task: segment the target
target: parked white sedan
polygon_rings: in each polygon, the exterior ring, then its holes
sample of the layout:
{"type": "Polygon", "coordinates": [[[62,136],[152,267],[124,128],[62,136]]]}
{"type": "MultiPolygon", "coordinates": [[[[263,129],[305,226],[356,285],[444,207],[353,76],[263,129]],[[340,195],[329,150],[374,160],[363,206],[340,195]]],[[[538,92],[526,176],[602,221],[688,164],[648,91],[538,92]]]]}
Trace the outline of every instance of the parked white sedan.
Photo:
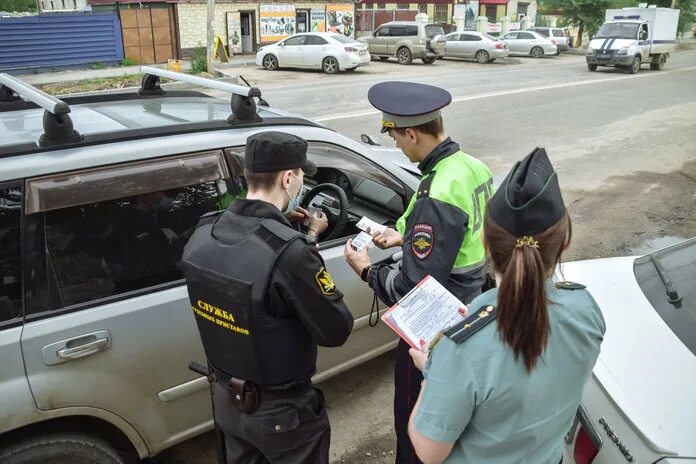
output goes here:
{"type": "Polygon", "coordinates": [[[566,440],[564,464],[614,464],[627,463],[696,464],[696,302],[696,239],[692,239],[639,258],[626,257],[566,263],[562,266],[564,279],[585,284],[602,310],[607,328],[600,355],[584,391],[582,403],[566,440]]]}
{"type": "Polygon", "coordinates": [[[329,74],[334,74],[341,70],[353,71],[359,67],[369,65],[371,60],[367,45],[340,34],[332,33],[299,33],[277,43],[260,48],[256,56],[256,64],[268,70],[276,70],[282,67],[320,69],[329,74]]]}
{"type": "Polygon", "coordinates": [[[474,59],[479,63],[487,63],[492,62],[499,58],[507,57],[509,53],[508,47],[505,43],[490,35],[474,31],[449,33],[446,37],[446,57],[474,59]]]}
{"type": "Polygon", "coordinates": [[[500,39],[508,45],[510,55],[522,55],[531,56],[535,58],[540,58],[546,55],[556,55],[558,51],[557,45],[547,38],[533,31],[514,31],[504,35],[500,39]]]}

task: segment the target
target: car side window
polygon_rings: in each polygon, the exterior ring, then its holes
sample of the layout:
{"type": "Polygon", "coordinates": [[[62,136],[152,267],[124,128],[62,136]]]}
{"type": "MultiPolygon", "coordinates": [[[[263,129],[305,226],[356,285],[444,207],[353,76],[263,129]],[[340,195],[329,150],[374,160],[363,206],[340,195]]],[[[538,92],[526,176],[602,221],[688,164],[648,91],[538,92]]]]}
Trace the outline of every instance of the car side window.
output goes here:
{"type": "Polygon", "coordinates": [[[464,40],[469,42],[480,41],[482,40],[479,36],[471,34],[464,34],[464,40]]]}
{"type": "Polygon", "coordinates": [[[202,214],[221,208],[228,189],[224,179],[229,176],[221,153],[212,152],[193,156],[186,156],[152,162],[143,162],[31,180],[27,183],[27,240],[26,265],[28,278],[25,286],[27,314],[72,307],[79,307],[128,293],[150,291],[181,280],[180,262],[184,246],[192,234],[202,214]]]}
{"type": "Polygon", "coordinates": [[[21,190],[20,185],[0,185],[0,330],[4,322],[15,320],[22,315],[21,282],[21,253],[20,249],[21,237],[20,233],[21,215],[21,190]]]}
{"type": "Polygon", "coordinates": [[[405,26],[403,35],[406,36],[418,36],[418,26],[405,26]]]}
{"type": "Polygon", "coordinates": [[[391,29],[387,26],[386,26],[378,29],[377,30],[375,33],[375,37],[385,37],[389,36],[390,30],[391,29]]]}
{"type": "Polygon", "coordinates": [[[287,46],[293,46],[304,45],[306,41],[306,36],[296,36],[288,39],[283,43],[287,46]]]}
{"type": "Polygon", "coordinates": [[[521,40],[531,40],[535,39],[534,35],[529,33],[521,32],[517,34],[517,38],[521,40]]]}
{"type": "Polygon", "coordinates": [[[514,32],[512,33],[510,33],[503,37],[503,40],[516,40],[518,36],[518,33],[514,32]]]}
{"type": "Polygon", "coordinates": [[[391,26],[389,29],[389,34],[387,34],[391,37],[399,37],[404,36],[404,27],[402,26],[391,26]]]}
{"type": "Polygon", "coordinates": [[[534,29],[534,31],[540,34],[545,37],[549,37],[549,30],[547,29],[534,29]]]}
{"type": "Polygon", "coordinates": [[[305,44],[306,45],[326,45],[328,42],[323,38],[319,36],[316,36],[312,35],[307,37],[305,44]]]}
{"type": "Polygon", "coordinates": [[[553,36],[556,37],[565,37],[563,30],[554,30],[553,32],[553,36]]]}

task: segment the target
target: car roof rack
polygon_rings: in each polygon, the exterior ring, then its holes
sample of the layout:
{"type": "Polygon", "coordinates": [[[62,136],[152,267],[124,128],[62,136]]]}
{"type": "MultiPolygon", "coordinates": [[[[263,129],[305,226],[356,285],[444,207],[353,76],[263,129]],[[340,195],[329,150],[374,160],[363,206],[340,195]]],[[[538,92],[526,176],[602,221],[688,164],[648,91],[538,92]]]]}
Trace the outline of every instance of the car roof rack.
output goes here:
{"type": "Polygon", "coordinates": [[[226,119],[230,123],[260,121],[261,119],[258,115],[254,98],[259,98],[259,104],[263,106],[269,106],[261,97],[261,91],[256,87],[246,86],[222,82],[215,80],[148,66],[142,66],[140,72],[144,74],[138,94],[143,96],[150,95],[165,95],[165,91],[160,86],[160,78],[164,78],[230,93],[232,94],[230,103],[232,114],[226,119]]]}
{"type": "Polygon", "coordinates": [[[74,129],[73,123],[69,115],[71,111],[70,106],[65,102],[42,91],[6,73],[0,73],[0,101],[13,101],[21,99],[27,100],[44,109],[43,124],[44,133],[40,137],[38,142],[39,146],[44,147],[80,142],[84,137],[74,129]]]}

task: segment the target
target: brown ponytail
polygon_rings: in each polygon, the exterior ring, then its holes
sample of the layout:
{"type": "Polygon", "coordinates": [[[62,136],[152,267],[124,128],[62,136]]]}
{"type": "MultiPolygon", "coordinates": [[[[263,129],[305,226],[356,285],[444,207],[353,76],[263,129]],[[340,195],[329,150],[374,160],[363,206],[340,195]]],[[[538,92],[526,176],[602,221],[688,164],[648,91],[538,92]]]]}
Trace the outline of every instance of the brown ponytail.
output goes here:
{"type": "Polygon", "coordinates": [[[572,233],[571,221],[567,213],[555,224],[546,230],[532,236],[533,240],[538,247],[530,246],[530,243],[518,245],[518,237],[511,234],[497,224],[487,212],[484,224],[484,242],[493,268],[501,277],[498,293],[497,312],[498,330],[503,341],[511,347],[516,359],[522,357],[528,372],[532,370],[546,347],[550,331],[545,280],[551,276],[563,252],[569,246],[572,233]]]}

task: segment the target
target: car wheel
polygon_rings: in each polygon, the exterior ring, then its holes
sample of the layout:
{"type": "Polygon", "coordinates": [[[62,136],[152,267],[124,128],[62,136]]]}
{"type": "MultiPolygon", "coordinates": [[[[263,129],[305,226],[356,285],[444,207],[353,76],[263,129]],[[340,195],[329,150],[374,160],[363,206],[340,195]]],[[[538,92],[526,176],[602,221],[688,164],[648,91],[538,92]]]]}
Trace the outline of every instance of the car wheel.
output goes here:
{"type": "Polygon", "coordinates": [[[662,54],[660,54],[660,55],[657,62],[653,63],[650,64],[650,69],[653,70],[660,70],[664,69],[665,64],[666,60],[666,55],[662,54]]]}
{"type": "Polygon", "coordinates": [[[533,47],[530,52],[530,55],[535,58],[539,58],[543,57],[544,53],[544,52],[542,48],[537,46],[538,47],[533,47]]]}
{"type": "Polygon", "coordinates": [[[640,69],[641,64],[641,60],[639,56],[635,56],[633,61],[628,70],[630,74],[636,74],[640,69]]]}
{"type": "Polygon", "coordinates": [[[78,463],[83,464],[126,464],[125,459],[107,442],[99,438],[84,434],[74,433],[55,434],[41,435],[17,442],[0,450],[0,461],[4,464],[32,464],[36,463],[49,464],[78,463]]]}
{"type": "Polygon", "coordinates": [[[269,54],[270,55],[266,55],[263,59],[263,67],[267,70],[273,71],[278,69],[278,62],[277,58],[273,55],[269,54]]]}
{"type": "Polygon", "coordinates": [[[435,62],[436,58],[432,57],[433,58],[422,58],[423,63],[426,64],[431,64],[435,62]]]}
{"type": "Polygon", "coordinates": [[[330,74],[334,74],[338,72],[339,70],[339,65],[337,60],[333,57],[327,57],[323,60],[322,65],[322,69],[325,73],[330,74]]]}
{"type": "Polygon", "coordinates": [[[595,64],[588,64],[587,66],[589,70],[593,72],[596,71],[598,66],[595,64]]]}
{"type": "Polygon", "coordinates": [[[490,58],[489,53],[484,50],[480,50],[476,53],[475,58],[478,63],[484,64],[489,62],[490,58]]]}
{"type": "Polygon", "coordinates": [[[412,63],[412,55],[410,51],[407,47],[401,47],[397,52],[397,58],[399,63],[403,65],[408,65],[412,63]]]}
{"type": "Polygon", "coordinates": [[[381,56],[378,58],[382,61],[386,61],[390,58],[385,56],[381,56]]]}

